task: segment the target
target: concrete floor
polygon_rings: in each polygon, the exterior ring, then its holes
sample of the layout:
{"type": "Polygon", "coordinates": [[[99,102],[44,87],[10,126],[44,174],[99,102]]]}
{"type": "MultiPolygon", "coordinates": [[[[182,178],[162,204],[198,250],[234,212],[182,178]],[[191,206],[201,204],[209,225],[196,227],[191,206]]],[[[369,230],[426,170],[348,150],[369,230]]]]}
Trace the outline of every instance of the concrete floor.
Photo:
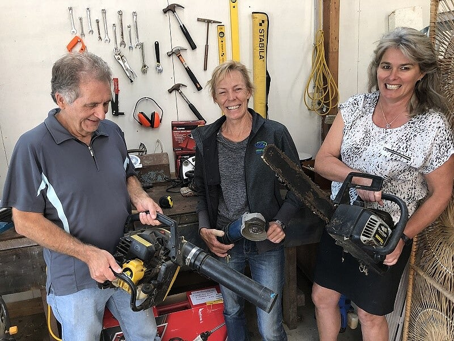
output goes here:
{"type": "MultiPolygon", "coordinates": [[[[314,306],[311,300],[311,289],[312,283],[303,275],[299,273],[298,276],[298,288],[305,293],[305,305],[298,308],[298,324],[297,329],[289,330],[285,324],[284,325],[287,333],[288,341],[318,341],[319,337],[316,323],[314,306]]],[[[252,305],[248,305],[246,309],[247,309],[248,322],[250,326],[251,341],[262,341],[258,331],[255,319],[255,309],[252,305]]],[[[355,330],[348,328],[343,333],[339,333],[338,341],[362,341],[362,336],[359,324],[355,330]]]]}

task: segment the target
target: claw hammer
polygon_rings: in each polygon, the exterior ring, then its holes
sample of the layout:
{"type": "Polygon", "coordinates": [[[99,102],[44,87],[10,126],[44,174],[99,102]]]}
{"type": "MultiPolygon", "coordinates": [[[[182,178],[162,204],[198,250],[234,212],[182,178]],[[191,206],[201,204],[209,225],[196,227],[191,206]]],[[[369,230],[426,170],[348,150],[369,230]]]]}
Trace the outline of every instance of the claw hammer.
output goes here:
{"type": "Polygon", "coordinates": [[[191,110],[199,120],[203,120],[206,124],[206,120],[203,117],[195,107],[188,99],[184,94],[180,88],[182,87],[186,87],[186,85],[181,83],[177,83],[169,89],[168,90],[169,93],[172,93],[174,91],[178,91],[178,92],[182,97],[184,100],[188,105],[191,110]]]}
{"type": "Polygon", "coordinates": [[[210,24],[215,23],[222,23],[219,21],[213,20],[211,19],[197,18],[197,21],[201,22],[205,22],[207,26],[206,37],[205,51],[204,60],[204,69],[206,72],[207,68],[207,62],[208,56],[209,42],[208,44],[209,38],[209,30],[210,24]]]}
{"type": "Polygon", "coordinates": [[[183,6],[175,3],[169,5],[165,8],[163,9],[163,13],[167,13],[169,11],[173,12],[174,15],[177,20],[182,31],[190,45],[192,50],[195,50],[196,48],[197,47],[185,26],[180,19],[176,11],[176,8],[184,8],[183,6]]]}
{"type": "Polygon", "coordinates": [[[175,54],[179,59],[182,64],[186,70],[189,76],[199,92],[202,90],[202,87],[197,79],[185,61],[181,53],[182,50],[187,50],[187,49],[180,46],[176,46],[170,51],[166,53],[169,57],[173,54],[175,54]]]}

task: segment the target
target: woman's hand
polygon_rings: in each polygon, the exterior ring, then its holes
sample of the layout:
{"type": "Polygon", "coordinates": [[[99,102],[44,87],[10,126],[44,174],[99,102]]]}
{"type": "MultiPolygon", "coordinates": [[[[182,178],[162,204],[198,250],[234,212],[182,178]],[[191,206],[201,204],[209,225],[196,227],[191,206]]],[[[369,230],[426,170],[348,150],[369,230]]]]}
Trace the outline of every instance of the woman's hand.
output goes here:
{"type": "Polygon", "coordinates": [[[281,225],[274,221],[273,221],[269,223],[269,227],[267,231],[267,239],[274,243],[278,244],[279,243],[285,238],[285,233],[281,225]]]}
{"type": "Polygon", "coordinates": [[[382,195],[382,191],[375,191],[377,192],[367,190],[359,189],[356,190],[358,195],[363,201],[368,202],[376,202],[381,206],[385,205],[384,204],[383,201],[381,197],[382,195]]]}
{"type": "Polygon", "coordinates": [[[224,234],[224,232],[216,229],[200,228],[200,235],[209,248],[213,253],[219,257],[225,257],[228,255],[228,251],[233,248],[234,244],[224,244],[218,241],[217,237],[222,237],[224,234]]]}
{"type": "Polygon", "coordinates": [[[400,239],[396,247],[393,252],[387,255],[383,263],[384,265],[391,266],[396,264],[402,252],[404,245],[405,245],[402,239],[400,239]]]}

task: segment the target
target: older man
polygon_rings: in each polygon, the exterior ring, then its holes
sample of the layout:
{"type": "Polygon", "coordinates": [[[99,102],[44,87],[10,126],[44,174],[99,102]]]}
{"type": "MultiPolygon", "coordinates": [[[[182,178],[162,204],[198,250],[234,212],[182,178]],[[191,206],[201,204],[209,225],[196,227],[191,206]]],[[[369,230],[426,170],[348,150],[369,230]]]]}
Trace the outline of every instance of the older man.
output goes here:
{"type": "Polygon", "coordinates": [[[122,290],[112,289],[99,289],[97,283],[115,279],[113,271],[122,272],[112,255],[123,232],[124,223],[131,209],[131,203],[140,211],[149,211],[149,215],[141,212],[140,219],[143,224],[157,225],[156,212],[162,212],[158,205],[143,191],[128,155],[123,133],[116,124],[105,119],[111,97],[111,71],[107,64],[93,53],[67,53],[53,65],[51,83],[53,100],[59,107],[50,111],[44,122],[21,136],[14,150],[5,184],[2,202],[3,207],[11,207],[16,231],[43,246],[47,270],[47,299],[61,325],[64,341],[99,340],[102,327],[103,312],[106,306],[119,321],[126,340],[154,340],[156,333],[156,324],[152,311],[133,312],[129,305],[129,294],[122,290]]]}

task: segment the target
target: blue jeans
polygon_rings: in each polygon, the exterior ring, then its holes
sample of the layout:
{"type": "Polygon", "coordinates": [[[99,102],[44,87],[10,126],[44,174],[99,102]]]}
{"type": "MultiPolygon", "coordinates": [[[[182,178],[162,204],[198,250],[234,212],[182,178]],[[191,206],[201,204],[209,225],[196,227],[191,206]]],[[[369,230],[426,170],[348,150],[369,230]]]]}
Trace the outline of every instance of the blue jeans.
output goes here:
{"type": "Polygon", "coordinates": [[[73,294],[62,296],[55,296],[52,291],[48,294],[47,299],[48,304],[52,307],[53,313],[62,326],[62,341],[99,341],[102,328],[102,322],[105,308],[106,306],[118,321],[126,340],[143,341],[150,341],[155,340],[157,328],[152,309],[148,309],[144,311],[134,312],[130,306],[130,295],[124,290],[111,288],[107,289],[90,288],[79,291],[73,294]]]}
{"type": "MultiPolygon", "coordinates": [[[[235,244],[234,248],[229,251],[230,259],[228,263],[225,258],[219,258],[220,261],[227,263],[230,268],[234,269],[240,273],[244,273],[246,265],[248,262],[252,279],[270,289],[279,295],[272,310],[268,313],[256,307],[257,315],[258,328],[263,340],[268,341],[286,341],[287,337],[283,326],[282,305],[282,296],[284,280],[284,272],[285,256],[283,246],[277,249],[258,254],[255,242],[243,238],[235,244]]],[[[244,299],[225,287],[221,285],[221,290],[224,302],[224,316],[228,334],[228,339],[234,341],[244,341],[249,340],[248,331],[244,310],[244,299]]]]}

